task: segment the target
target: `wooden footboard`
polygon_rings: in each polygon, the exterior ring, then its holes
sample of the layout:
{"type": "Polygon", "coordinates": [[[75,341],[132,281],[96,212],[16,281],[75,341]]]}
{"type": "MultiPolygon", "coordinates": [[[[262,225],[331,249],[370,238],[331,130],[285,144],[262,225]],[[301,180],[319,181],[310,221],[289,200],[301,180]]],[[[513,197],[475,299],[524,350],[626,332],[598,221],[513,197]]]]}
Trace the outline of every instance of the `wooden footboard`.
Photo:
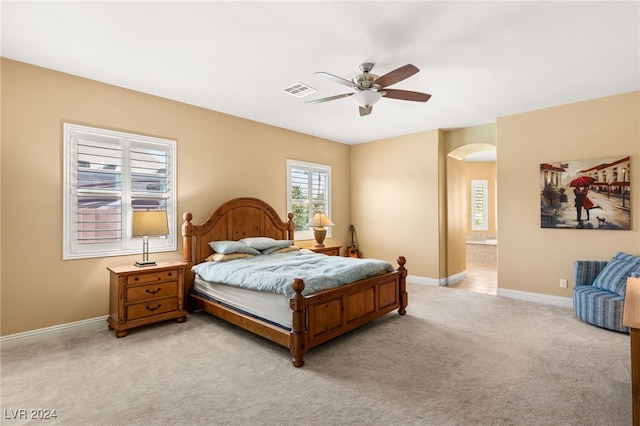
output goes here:
{"type": "Polygon", "coordinates": [[[398,259],[398,268],[395,272],[362,280],[348,285],[320,292],[306,297],[302,295],[304,284],[300,278],[294,281],[293,288],[295,295],[290,300],[290,306],[293,312],[293,325],[290,348],[294,366],[299,367],[303,365],[306,351],[374,320],[396,309],[401,316],[405,314],[408,301],[406,286],[407,271],[405,267],[406,260],[401,255],[398,259]]]}

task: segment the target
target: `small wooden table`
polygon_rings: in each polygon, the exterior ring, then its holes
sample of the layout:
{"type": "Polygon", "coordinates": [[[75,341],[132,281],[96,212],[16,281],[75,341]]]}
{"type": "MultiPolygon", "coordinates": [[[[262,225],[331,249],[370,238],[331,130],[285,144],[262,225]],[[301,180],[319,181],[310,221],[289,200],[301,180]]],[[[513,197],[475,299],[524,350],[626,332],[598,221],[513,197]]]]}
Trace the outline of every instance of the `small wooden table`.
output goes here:
{"type": "Polygon", "coordinates": [[[129,329],[171,319],[181,322],[186,321],[187,313],[184,307],[184,288],[186,263],[181,261],[160,262],[156,265],[141,267],[130,265],[106,268],[110,271],[110,303],[109,316],[107,320],[109,329],[115,330],[116,337],[123,337],[127,335],[129,329]]]}
{"type": "Polygon", "coordinates": [[[633,425],[640,426],[640,278],[628,278],[626,291],[623,324],[630,328],[631,366],[633,425]]]}

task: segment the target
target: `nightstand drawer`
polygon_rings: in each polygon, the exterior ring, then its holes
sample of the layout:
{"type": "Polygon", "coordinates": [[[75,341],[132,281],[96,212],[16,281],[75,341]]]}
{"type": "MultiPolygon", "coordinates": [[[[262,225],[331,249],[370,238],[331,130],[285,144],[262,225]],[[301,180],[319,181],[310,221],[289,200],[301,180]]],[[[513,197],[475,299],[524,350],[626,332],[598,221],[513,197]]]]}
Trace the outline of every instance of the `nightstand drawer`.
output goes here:
{"type": "Polygon", "coordinates": [[[147,317],[177,310],[178,302],[177,297],[169,297],[171,298],[159,299],[127,306],[127,320],[134,320],[140,318],[147,317]]]}
{"type": "Polygon", "coordinates": [[[309,249],[317,253],[325,254],[331,256],[340,256],[340,252],[341,246],[327,246],[325,247],[310,247],[309,249]]]}
{"type": "Polygon", "coordinates": [[[330,256],[339,256],[340,254],[340,248],[338,247],[333,247],[323,251],[321,252],[323,253],[330,256]]]}
{"type": "Polygon", "coordinates": [[[127,293],[127,303],[139,302],[144,300],[169,297],[177,297],[178,284],[177,281],[170,281],[161,283],[142,286],[128,287],[126,291],[127,293]]]}
{"type": "Polygon", "coordinates": [[[129,285],[170,280],[176,280],[178,272],[175,270],[170,270],[168,271],[163,271],[148,273],[132,275],[127,278],[127,284],[129,285]]]}

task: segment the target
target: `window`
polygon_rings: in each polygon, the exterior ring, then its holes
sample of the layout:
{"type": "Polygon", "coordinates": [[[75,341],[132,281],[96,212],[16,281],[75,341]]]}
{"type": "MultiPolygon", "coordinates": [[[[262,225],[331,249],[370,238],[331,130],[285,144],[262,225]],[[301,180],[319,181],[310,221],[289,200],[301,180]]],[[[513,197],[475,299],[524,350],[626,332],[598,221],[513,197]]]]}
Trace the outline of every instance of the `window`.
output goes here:
{"type": "MultiPolygon", "coordinates": [[[[291,160],[287,160],[287,211],[293,213],[295,225],[295,236],[296,240],[314,239],[313,231],[307,226],[313,214],[323,212],[331,219],[331,201],[330,190],[331,170],[330,166],[291,160]]],[[[331,226],[327,231],[327,237],[331,238],[331,226]]]]}
{"type": "Polygon", "coordinates": [[[487,184],[487,180],[471,180],[471,202],[472,220],[471,225],[472,230],[488,230],[487,197],[488,199],[487,184]]]}
{"type": "Polygon", "coordinates": [[[169,221],[169,236],[149,239],[149,251],[176,251],[176,166],[175,141],[64,123],[64,166],[63,259],[98,257],[142,253],[142,238],[132,238],[131,233],[132,210],[166,210],[169,221]]]}

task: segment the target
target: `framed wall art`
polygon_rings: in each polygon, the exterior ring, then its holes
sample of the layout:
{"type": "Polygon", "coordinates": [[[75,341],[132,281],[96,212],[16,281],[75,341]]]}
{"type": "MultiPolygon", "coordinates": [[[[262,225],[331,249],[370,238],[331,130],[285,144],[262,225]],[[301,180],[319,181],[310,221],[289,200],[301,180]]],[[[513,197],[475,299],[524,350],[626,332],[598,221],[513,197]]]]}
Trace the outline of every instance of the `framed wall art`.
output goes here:
{"type": "Polygon", "coordinates": [[[583,160],[576,160],[546,163],[540,164],[540,190],[541,228],[595,229],[629,230],[631,225],[631,207],[630,156],[583,160]]]}

